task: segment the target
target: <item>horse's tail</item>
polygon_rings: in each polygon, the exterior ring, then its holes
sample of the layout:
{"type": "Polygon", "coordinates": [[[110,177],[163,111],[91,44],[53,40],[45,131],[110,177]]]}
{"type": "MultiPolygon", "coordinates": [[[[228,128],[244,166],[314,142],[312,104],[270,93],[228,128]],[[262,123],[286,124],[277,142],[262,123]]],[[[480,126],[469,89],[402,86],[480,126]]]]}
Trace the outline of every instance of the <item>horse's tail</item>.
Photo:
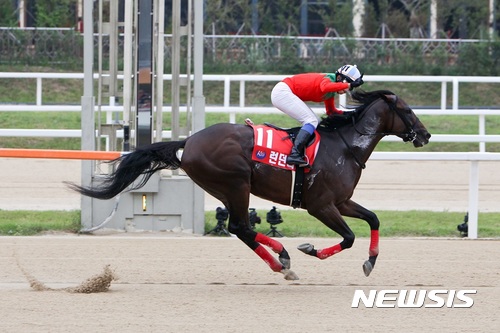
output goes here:
{"type": "Polygon", "coordinates": [[[151,144],[140,148],[128,154],[122,156],[110,162],[118,165],[115,171],[105,177],[103,182],[96,188],[84,187],[71,183],[66,183],[70,188],[86,196],[101,199],[110,199],[122,192],[140,176],[143,175],[142,179],[139,183],[128,189],[129,190],[137,189],[143,187],[155,172],[162,169],[178,169],[181,163],[177,155],[177,151],[185,146],[186,140],[181,141],[161,142],[151,144]]]}

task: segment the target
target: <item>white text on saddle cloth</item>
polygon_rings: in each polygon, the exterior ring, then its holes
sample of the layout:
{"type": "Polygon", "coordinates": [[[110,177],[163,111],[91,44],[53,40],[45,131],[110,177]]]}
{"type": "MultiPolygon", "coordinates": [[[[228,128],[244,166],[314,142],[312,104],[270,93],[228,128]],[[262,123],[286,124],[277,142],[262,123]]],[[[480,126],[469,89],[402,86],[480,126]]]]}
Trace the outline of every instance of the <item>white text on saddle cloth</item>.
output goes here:
{"type": "Polygon", "coordinates": [[[281,167],[284,167],[293,168],[293,166],[287,164],[286,161],[287,155],[282,153],[271,150],[269,156],[269,164],[273,165],[277,165],[281,167]]]}
{"type": "Polygon", "coordinates": [[[274,137],[275,132],[272,128],[255,127],[255,146],[259,147],[255,155],[261,162],[286,169],[293,170],[295,166],[286,164],[287,152],[291,151],[291,143],[288,142],[279,138],[274,137]]]}

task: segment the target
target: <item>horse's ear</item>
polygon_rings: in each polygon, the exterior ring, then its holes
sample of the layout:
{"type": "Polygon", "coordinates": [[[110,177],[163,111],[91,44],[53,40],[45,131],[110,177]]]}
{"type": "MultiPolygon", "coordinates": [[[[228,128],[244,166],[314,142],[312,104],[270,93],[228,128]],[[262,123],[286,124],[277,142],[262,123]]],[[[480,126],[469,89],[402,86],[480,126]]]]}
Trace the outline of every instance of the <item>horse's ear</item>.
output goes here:
{"type": "Polygon", "coordinates": [[[386,102],[391,103],[396,103],[397,101],[397,96],[393,94],[385,94],[383,95],[382,96],[382,97],[386,102]]]}

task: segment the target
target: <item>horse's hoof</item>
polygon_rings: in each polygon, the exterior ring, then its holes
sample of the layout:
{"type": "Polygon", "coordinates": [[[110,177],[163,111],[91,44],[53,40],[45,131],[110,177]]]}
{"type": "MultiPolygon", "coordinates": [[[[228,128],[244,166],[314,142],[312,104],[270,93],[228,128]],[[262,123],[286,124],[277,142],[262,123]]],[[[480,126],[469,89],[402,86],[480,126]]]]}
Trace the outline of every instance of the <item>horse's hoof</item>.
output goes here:
{"type": "Polygon", "coordinates": [[[286,258],[279,257],[279,260],[281,264],[282,264],[285,269],[290,269],[291,267],[291,260],[286,258]]]}
{"type": "Polygon", "coordinates": [[[287,280],[298,280],[299,278],[294,272],[288,269],[284,269],[280,272],[284,274],[284,278],[287,280]]]}
{"type": "Polygon", "coordinates": [[[314,250],[314,246],[312,244],[308,243],[305,243],[298,246],[297,245],[297,249],[305,253],[305,254],[309,254],[314,250]]]}
{"type": "Polygon", "coordinates": [[[367,260],[367,261],[364,262],[363,266],[363,270],[366,277],[368,277],[373,269],[373,266],[371,262],[367,260]]]}
{"type": "Polygon", "coordinates": [[[279,260],[280,262],[283,266],[283,268],[288,269],[292,268],[291,267],[291,260],[289,255],[285,248],[283,248],[281,252],[279,254],[279,260]]]}

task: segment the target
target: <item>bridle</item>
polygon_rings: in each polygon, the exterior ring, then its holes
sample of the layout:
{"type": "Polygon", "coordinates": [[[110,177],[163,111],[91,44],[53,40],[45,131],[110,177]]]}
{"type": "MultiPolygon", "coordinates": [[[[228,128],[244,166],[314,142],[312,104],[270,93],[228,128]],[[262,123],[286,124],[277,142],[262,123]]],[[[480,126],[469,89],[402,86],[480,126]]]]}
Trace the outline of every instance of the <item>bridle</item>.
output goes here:
{"type": "MultiPolygon", "coordinates": [[[[394,124],[394,118],[397,114],[405,126],[406,132],[386,132],[364,133],[357,129],[356,125],[359,121],[366,113],[366,112],[376,101],[372,103],[364,109],[362,114],[359,116],[357,122],[355,118],[356,117],[352,117],[353,127],[356,132],[361,135],[370,135],[368,136],[380,135],[385,136],[390,135],[394,135],[402,137],[404,142],[413,142],[417,138],[417,134],[414,129],[417,122],[412,123],[404,113],[403,115],[403,111],[397,108],[396,105],[398,101],[398,97],[395,95],[395,101],[390,101],[384,98],[385,103],[386,102],[393,113],[391,129],[394,124]]],[[[351,153],[353,157],[356,162],[362,169],[366,169],[366,164],[361,162],[353,151],[351,146],[344,137],[340,131],[337,131],[340,137],[351,153]]]]}
{"type": "Polygon", "coordinates": [[[398,98],[395,94],[395,101],[393,102],[388,102],[388,104],[391,110],[395,112],[400,118],[404,124],[406,128],[407,132],[396,134],[398,133],[394,133],[386,134],[387,135],[393,134],[396,135],[403,136],[403,141],[406,142],[412,142],[417,138],[417,134],[414,129],[415,126],[417,122],[416,121],[412,124],[411,122],[405,114],[403,114],[402,110],[398,109],[396,105],[398,101],[398,98]]]}
{"type": "MultiPolygon", "coordinates": [[[[413,142],[417,138],[417,134],[414,129],[417,122],[412,123],[405,114],[402,113],[404,112],[396,107],[399,98],[395,95],[395,100],[391,101],[384,99],[393,113],[392,127],[394,123],[394,116],[397,114],[405,126],[405,132],[386,132],[364,133],[357,129],[356,124],[353,118],[353,126],[356,132],[361,135],[371,135],[369,136],[378,135],[386,136],[389,135],[394,135],[402,137],[404,142],[413,142]]],[[[365,111],[369,109],[371,105],[365,108],[365,111]]],[[[365,115],[363,111],[363,115],[360,118],[365,115]]]]}

